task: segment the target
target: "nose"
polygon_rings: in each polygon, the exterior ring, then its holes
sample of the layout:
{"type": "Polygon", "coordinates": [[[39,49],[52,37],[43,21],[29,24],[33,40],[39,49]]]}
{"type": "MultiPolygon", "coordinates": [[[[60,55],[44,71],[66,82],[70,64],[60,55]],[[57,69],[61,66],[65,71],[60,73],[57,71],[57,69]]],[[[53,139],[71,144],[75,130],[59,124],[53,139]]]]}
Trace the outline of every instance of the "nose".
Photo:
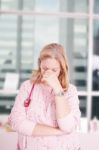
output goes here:
{"type": "Polygon", "coordinates": [[[45,70],[47,71],[51,71],[53,70],[49,68],[47,69],[45,70]]]}
{"type": "Polygon", "coordinates": [[[45,68],[44,70],[45,72],[52,69],[46,68],[45,68]]]}
{"type": "Polygon", "coordinates": [[[43,72],[45,73],[49,73],[53,71],[50,69],[47,69],[43,72]]]}

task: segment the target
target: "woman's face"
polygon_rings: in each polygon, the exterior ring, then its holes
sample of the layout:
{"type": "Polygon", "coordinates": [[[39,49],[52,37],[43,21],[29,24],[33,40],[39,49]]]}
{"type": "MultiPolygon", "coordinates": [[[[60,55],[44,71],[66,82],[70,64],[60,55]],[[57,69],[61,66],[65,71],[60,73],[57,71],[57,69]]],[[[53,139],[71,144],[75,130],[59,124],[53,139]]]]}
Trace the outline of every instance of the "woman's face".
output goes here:
{"type": "Polygon", "coordinates": [[[50,72],[55,73],[57,77],[59,76],[60,72],[60,64],[56,59],[52,58],[49,58],[42,60],[40,66],[42,76],[45,72],[50,72]]]}

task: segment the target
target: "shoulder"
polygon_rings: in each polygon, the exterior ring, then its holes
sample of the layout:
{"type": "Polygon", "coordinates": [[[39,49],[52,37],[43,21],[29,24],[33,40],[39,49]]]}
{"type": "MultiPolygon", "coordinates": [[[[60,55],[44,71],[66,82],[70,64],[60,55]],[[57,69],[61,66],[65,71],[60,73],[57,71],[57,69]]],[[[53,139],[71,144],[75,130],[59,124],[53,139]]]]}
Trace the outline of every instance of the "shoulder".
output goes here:
{"type": "Polygon", "coordinates": [[[31,85],[32,84],[30,80],[29,79],[24,81],[23,80],[22,85],[31,85]]]}
{"type": "Polygon", "coordinates": [[[31,88],[32,84],[30,80],[29,79],[24,81],[23,81],[20,86],[20,89],[27,89],[31,88]]]}
{"type": "Polygon", "coordinates": [[[77,87],[74,85],[70,83],[69,84],[68,90],[77,90],[77,87]]]}
{"type": "Polygon", "coordinates": [[[29,79],[24,81],[20,84],[22,85],[20,86],[31,85],[31,81],[29,79]]]}
{"type": "Polygon", "coordinates": [[[74,94],[78,95],[77,92],[77,87],[74,85],[70,83],[68,89],[67,88],[66,94],[71,95],[76,95],[74,94]]]}
{"type": "MultiPolygon", "coordinates": [[[[22,83],[20,87],[20,89],[24,90],[25,91],[29,91],[27,92],[31,91],[32,85],[33,87],[33,82],[30,81],[32,80],[26,80],[23,82],[22,83]]],[[[37,83],[37,84],[34,85],[34,89],[36,93],[37,92],[43,89],[43,86],[42,85],[37,83]]]]}

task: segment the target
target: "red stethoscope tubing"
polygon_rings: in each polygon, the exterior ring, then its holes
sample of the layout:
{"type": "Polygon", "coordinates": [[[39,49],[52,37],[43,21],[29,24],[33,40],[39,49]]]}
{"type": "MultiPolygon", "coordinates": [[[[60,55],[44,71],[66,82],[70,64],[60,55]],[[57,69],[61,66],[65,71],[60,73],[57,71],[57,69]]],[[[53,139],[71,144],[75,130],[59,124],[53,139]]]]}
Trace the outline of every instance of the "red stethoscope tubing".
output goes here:
{"type": "Polygon", "coordinates": [[[34,84],[33,84],[30,92],[28,97],[24,102],[24,107],[28,107],[31,101],[31,95],[34,88],[34,84]]]}

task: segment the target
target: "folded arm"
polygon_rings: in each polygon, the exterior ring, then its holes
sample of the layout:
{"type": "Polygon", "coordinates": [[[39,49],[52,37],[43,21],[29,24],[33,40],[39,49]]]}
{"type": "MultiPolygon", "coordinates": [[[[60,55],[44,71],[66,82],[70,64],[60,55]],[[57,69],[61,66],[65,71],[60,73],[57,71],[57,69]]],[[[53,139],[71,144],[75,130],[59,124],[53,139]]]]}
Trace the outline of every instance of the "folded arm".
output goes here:
{"type": "Polygon", "coordinates": [[[26,112],[25,108],[23,104],[24,104],[24,100],[27,98],[28,94],[27,89],[26,91],[27,87],[26,89],[27,86],[25,82],[22,85],[16,98],[15,103],[11,111],[11,113],[9,117],[9,121],[12,128],[12,130],[13,130],[20,133],[24,135],[32,136],[32,135],[36,136],[43,135],[41,136],[48,135],[59,135],[63,134],[63,131],[59,130],[61,129],[51,127],[46,125],[37,124],[35,121],[36,120],[29,120],[26,116],[26,112]]]}
{"type": "Polygon", "coordinates": [[[80,126],[80,117],[79,102],[78,96],[76,88],[72,85],[71,84],[67,92],[64,96],[57,96],[55,97],[56,107],[56,112],[58,125],[60,129],[61,130],[65,132],[65,133],[69,133],[73,131],[74,129],[75,131],[77,127],[80,126]]]}

